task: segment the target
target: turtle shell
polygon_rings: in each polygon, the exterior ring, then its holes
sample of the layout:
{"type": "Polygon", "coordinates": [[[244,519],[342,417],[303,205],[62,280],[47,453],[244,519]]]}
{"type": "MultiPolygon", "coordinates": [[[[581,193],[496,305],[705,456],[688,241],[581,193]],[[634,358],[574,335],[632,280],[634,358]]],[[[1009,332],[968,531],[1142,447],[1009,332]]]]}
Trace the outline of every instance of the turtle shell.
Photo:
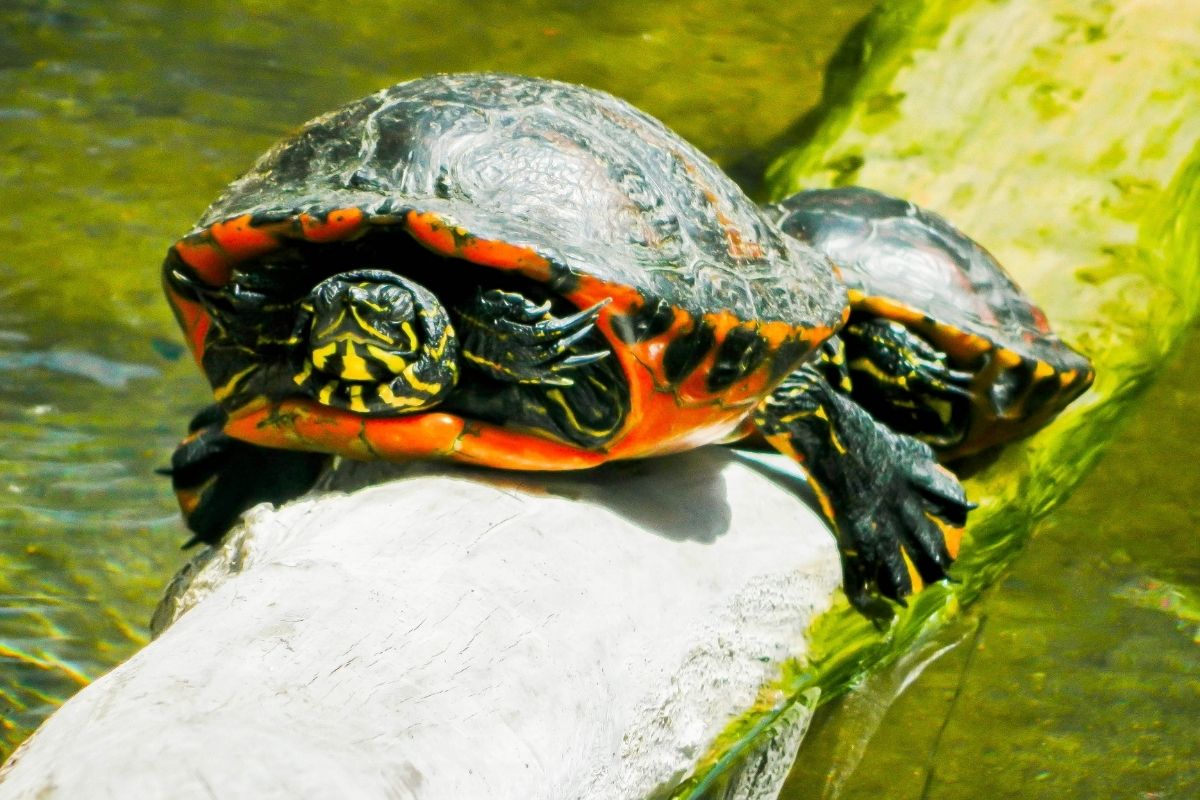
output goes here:
{"type": "MultiPolygon", "coordinates": [[[[437,266],[443,282],[478,283],[480,266],[542,284],[580,309],[607,302],[597,324],[620,360],[634,398],[630,424],[643,426],[619,454],[641,455],[725,436],[763,395],[845,320],[846,293],[827,259],[783,234],[713,163],[653,118],[602,92],[557,82],[497,74],[440,75],[396,85],[318,118],[269,150],[206,211],[196,228],[173,246],[163,267],[167,290],[194,352],[232,416],[262,403],[229,383],[260,366],[262,329],[331,272],[355,266],[338,260],[398,238],[448,257],[437,266]],[[205,357],[216,337],[222,339],[222,359],[205,357]],[[736,361],[741,351],[757,353],[754,365],[736,361]],[[241,297],[269,297],[269,302],[239,303],[241,297]]],[[[317,447],[309,440],[274,441],[231,426],[230,431],[263,445],[317,447]]],[[[391,260],[400,273],[409,257],[401,246],[391,260]]],[[[339,433],[319,446],[339,452],[339,433]]]]}
{"type": "Polygon", "coordinates": [[[800,192],[772,209],[784,230],[817,248],[834,261],[848,287],[854,316],[868,315],[898,321],[947,354],[954,367],[974,372],[972,417],[965,437],[953,450],[952,455],[963,455],[1024,433],[1041,424],[1085,391],[1094,376],[1089,360],[1063,342],[1052,330],[1044,313],[1023,292],[989,252],[938,215],[898,198],[860,186],[800,192]]]}

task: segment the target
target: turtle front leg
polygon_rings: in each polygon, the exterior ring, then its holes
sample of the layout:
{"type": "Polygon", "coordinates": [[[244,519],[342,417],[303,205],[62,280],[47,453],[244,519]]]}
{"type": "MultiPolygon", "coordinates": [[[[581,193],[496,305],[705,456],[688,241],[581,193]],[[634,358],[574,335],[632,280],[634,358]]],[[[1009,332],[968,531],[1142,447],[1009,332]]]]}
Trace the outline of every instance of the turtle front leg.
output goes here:
{"type": "Polygon", "coordinates": [[[502,382],[551,386],[571,386],[574,382],[569,372],[604,359],[610,351],[577,352],[579,344],[593,333],[596,320],[605,303],[599,303],[587,309],[565,317],[552,316],[550,302],[538,304],[518,293],[495,289],[478,292],[468,306],[460,310],[457,325],[462,337],[461,354],[464,360],[491,377],[502,382]]]}
{"type": "Polygon", "coordinates": [[[211,405],[199,412],[189,425],[189,433],[173,454],[170,468],[159,471],[169,476],[186,523],[194,536],[183,546],[188,547],[197,543],[216,544],[244,511],[262,502],[281,503],[302,495],[310,489],[331,457],[325,454],[282,450],[253,445],[232,437],[222,431],[227,417],[217,405],[211,405]]]}
{"type": "Polygon", "coordinates": [[[835,533],[843,565],[845,591],[854,606],[872,618],[891,617],[891,609],[877,594],[903,603],[903,597],[944,576],[957,553],[958,542],[970,505],[956,477],[938,464],[932,450],[921,441],[894,432],[878,422],[829,382],[843,370],[840,343],[835,338],[826,348],[823,362],[809,363],[792,373],[758,408],[754,421],[770,444],[805,465],[810,482],[835,533]]]}

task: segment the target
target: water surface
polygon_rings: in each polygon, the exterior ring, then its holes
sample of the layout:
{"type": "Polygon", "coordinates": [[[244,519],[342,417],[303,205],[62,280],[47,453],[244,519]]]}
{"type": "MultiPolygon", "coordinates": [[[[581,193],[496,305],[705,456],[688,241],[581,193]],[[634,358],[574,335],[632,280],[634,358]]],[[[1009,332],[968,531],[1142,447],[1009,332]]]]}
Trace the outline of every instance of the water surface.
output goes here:
{"type": "Polygon", "coordinates": [[[1091,476],[1042,525],[1013,568],[966,618],[912,661],[941,654],[906,692],[892,674],[868,682],[865,691],[824,710],[792,775],[786,797],[855,800],[956,800],[960,798],[1131,798],[1141,800],[1200,798],[1200,550],[1198,544],[1200,473],[1195,464],[1200,403],[1200,331],[1196,330],[1145,396],[1091,476]],[[885,702],[902,690],[899,700],[884,713],[885,702]]]}

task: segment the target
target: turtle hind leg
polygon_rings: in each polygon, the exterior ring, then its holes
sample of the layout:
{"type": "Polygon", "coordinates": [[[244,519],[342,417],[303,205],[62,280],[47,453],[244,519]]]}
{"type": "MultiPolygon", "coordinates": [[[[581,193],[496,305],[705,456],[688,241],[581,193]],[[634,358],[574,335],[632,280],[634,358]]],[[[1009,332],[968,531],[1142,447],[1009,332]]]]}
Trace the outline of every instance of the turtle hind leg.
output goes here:
{"type": "Polygon", "coordinates": [[[943,579],[956,554],[962,526],[971,507],[956,477],[939,465],[932,450],[924,443],[886,428],[828,382],[829,363],[808,364],[791,374],[757,409],[754,420],[765,438],[775,447],[803,464],[837,540],[843,566],[845,591],[853,605],[871,617],[890,617],[891,609],[879,596],[903,603],[903,598],[926,584],[943,579]]]}
{"type": "Polygon", "coordinates": [[[261,502],[281,503],[302,495],[313,486],[330,457],[325,454],[281,450],[253,445],[226,435],[222,429],[226,416],[217,406],[209,406],[196,415],[189,427],[190,433],[173,453],[170,469],[162,471],[171,477],[174,490],[186,523],[193,536],[184,546],[189,547],[198,543],[217,544],[243,512],[261,502]]]}

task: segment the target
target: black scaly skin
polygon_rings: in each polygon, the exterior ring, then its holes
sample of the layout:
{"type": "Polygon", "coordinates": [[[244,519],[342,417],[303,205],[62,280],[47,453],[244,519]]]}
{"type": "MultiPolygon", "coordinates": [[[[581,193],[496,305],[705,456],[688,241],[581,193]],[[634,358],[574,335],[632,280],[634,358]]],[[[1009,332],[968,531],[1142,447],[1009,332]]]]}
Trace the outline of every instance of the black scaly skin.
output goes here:
{"type": "Polygon", "coordinates": [[[824,345],[821,360],[806,364],[788,376],[757,410],[754,421],[768,440],[782,436],[802,461],[818,494],[825,498],[843,564],[845,592],[852,604],[870,618],[890,618],[892,608],[875,594],[900,601],[914,590],[904,558],[905,553],[925,584],[944,578],[952,560],[946,546],[944,530],[931,516],[950,526],[961,527],[971,506],[955,476],[938,465],[934,452],[922,442],[890,430],[848,398],[850,386],[841,341],[836,336],[824,345]]]}
{"type": "Polygon", "coordinates": [[[170,468],[159,471],[170,476],[175,492],[196,494],[196,505],[184,518],[193,535],[184,548],[200,543],[216,544],[244,511],[262,502],[280,504],[309,491],[331,458],[326,454],[265,448],[246,443],[225,434],[222,429],[227,416],[217,405],[210,405],[201,410],[189,424],[189,437],[173,453],[170,468]]]}
{"type": "Polygon", "coordinates": [[[883,318],[867,318],[852,321],[838,333],[845,346],[846,369],[852,383],[852,398],[874,417],[895,431],[916,437],[934,447],[951,446],[964,438],[971,408],[971,386],[975,376],[970,372],[953,369],[946,354],[900,323],[883,318]]]}
{"type": "Polygon", "coordinates": [[[575,382],[571,374],[580,367],[597,362],[611,354],[607,349],[589,353],[574,353],[573,346],[590,335],[604,302],[559,320],[551,314],[551,302],[535,303],[517,292],[494,289],[486,291],[478,290],[470,306],[459,311],[457,318],[463,338],[462,355],[471,365],[497,380],[544,385],[570,386],[575,382]]]}

